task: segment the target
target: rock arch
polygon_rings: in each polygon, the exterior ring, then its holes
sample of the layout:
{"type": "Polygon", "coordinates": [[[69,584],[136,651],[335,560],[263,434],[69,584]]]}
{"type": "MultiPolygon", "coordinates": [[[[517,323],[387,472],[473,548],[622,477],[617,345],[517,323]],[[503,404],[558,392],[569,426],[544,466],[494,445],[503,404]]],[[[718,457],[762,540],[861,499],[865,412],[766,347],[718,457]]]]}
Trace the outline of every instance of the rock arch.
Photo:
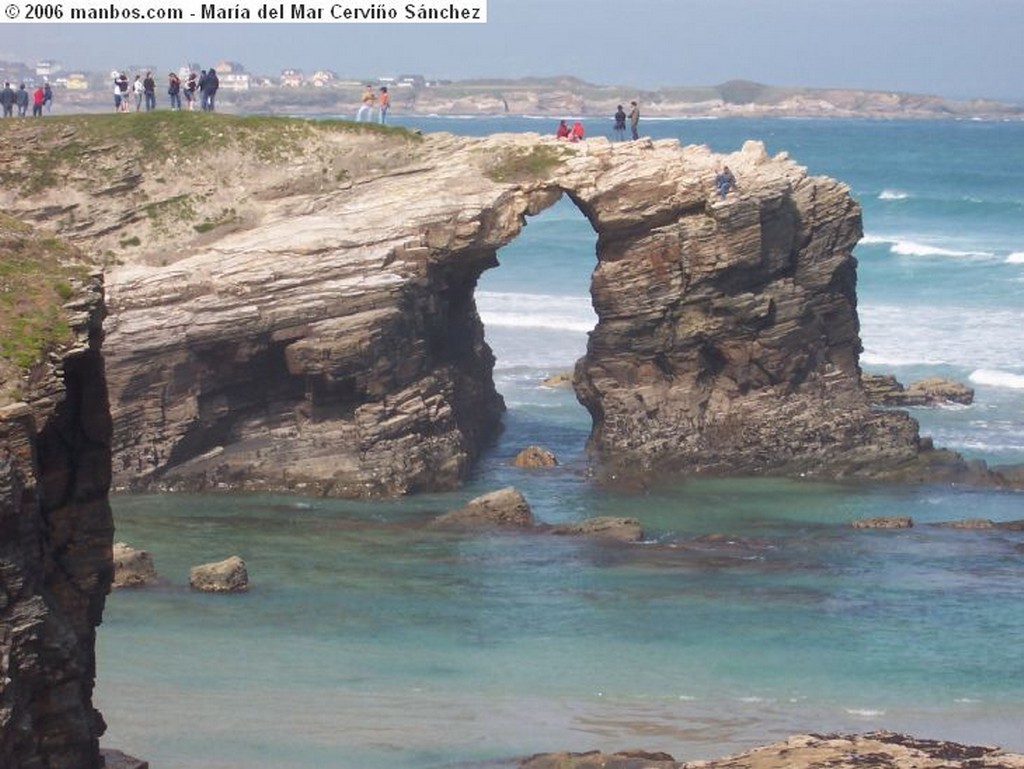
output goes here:
{"type": "Polygon", "coordinates": [[[599,321],[573,379],[578,395],[595,420],[590,446],[603,467],[726,472],[817,472],[830,475],[869,472],[913,460],[919,450],[916,423],[900,414],[871,411],[859,385],[854,246],[861,234],[860,211],[843,184],[813,176],[785,157],[769,158],[757,143],[727,158],[742,183],[740,195],[718,202],[710,183],[720,158],[701,147],[680,148],[676,141],[568,145],[533,135],[502,135],[478,139],[427,136],[415,164],[338,191],[271,202],[260,211],[256,226],[220,237],[168,268],[115,270],[109,282],[108,368],[115,422],[115,477],[122,486],[285,488],[350,496],[388,495],[455,486],[499,427],[503,405],[491,379],[494,364],[472,296],[478,278],[531,216],[568,194],[597,231],[597,263],[591,292],[599,321]]]}

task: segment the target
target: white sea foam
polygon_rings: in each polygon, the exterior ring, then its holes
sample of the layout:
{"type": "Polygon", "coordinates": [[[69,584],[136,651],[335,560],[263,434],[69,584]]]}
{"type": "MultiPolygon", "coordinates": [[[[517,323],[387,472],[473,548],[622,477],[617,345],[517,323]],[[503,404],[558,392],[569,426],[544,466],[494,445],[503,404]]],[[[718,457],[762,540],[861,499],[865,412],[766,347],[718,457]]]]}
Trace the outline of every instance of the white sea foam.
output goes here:
{"type": "Polygon", "coordinates": [[[911,256],[936,256],[959,257],[994,257],[994,253],[983,251],[975,251],[945,248],[909,240],[897,240],[891,248],[891,252],[898,255],[911,256]]]}
{"type": "Polygon", "coordinates": [[[1024,375],[1012,373],[1004,371],[991,369],[977,369],[970,374],[969,379],[973,383],[995,387],[1015,389],[1024,389],[1024,375]]]}
{"type": "Polygon", "coordinates": [[[897,190],[884,189],[878,196],[878,200],[903,200],[910,197],[909,193],[897,190]]]}
{"type": "Polygon", "coordinates": [[[1008,371],[1018,367],[1024,355],[1024,344],[1021,340],[1020,330],[1024,325],[1024,309],[992,309],[951,304],[926,306],[914,305],[880,304],[865,302],[859,308],[862,340],[865,348],[860,361],[869,366],[891,366],[935,365],[954,366],[968,371],[981,370],[1008,371]]]}
{"type": "MultiPolygon", "coordinates": [[[[889,245],[891,253],[903,256],[934,256],[960,258],[993,258],[997,255],[990,251],[959,248],[954,248],[921,242],[912,236],[866,233],[859,242],[863,245],[889,245]]],[[[1023,261],[1024,254],[1018,254],[1023,261]]]]}
{"type": "Polygon", "coordinates": [[[847,708],[846,711],[850,715],[868,718],[873,718],[883,716],[886,714],[886,710],[863,708],[847,708]]]}
{"type": "Polygon", "coordinates": [[[1014,252],[1008,255],[1005,262],[1012,264],[1024,264],[1024,252],[1017,251],[1019,252],[1014,252]]]}
{"type": "Polygon", "coordinates": [[[560,331],[584,334],[592,330],[597,320],[589,297],[479,291],[476,295],[478,310],[485,326],[516,328],[556,329],[560,331]]]}

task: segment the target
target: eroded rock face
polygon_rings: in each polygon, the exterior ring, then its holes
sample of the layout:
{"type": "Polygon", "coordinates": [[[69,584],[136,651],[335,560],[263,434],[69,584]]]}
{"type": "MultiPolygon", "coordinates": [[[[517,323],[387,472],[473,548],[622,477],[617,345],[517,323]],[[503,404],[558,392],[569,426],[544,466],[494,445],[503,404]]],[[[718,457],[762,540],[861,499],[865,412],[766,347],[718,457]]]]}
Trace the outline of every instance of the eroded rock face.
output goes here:
{"type": "Polygon", "coordinates": [[[95,278],[87,287],[71,322],[78,342],[46,371],[37,372],[25,393],[25,402],[0,409],[0,766],[57,769],[99,769],[99,739],[106,727],[100,714],[91,706],[95,672],[94,639],[112,578],[111,550],[113,527],[109,504],[111,428],[100,347],[103,310],[101,282],[95,278]]]}
{"type": "MultiPolygon", "coordinates": [[[[861,235],[860,209],[844,185],[813,176],[784,156],[769,158],[757,142],[725,157],[671,140],[612,143],[600,138],[573,145],[534,135],[409,138],[324,132],[299,163],[273,166],[239,148],[201,169],[133,166],[131,192],[168,205],[189,181],[215,186],[214,199],[243,211],[233,225],[201,235],[144,224],[147,250],[109,273],[108,369],[115,429],[115,478],[123,487],[291,489],[344,496],[378,496],[455,487],[499,428],[503,404],[492,383],[493,361],[472,296],[480,273],[496,265],[496,250],[517,236],[527,217],[569,194],[597,232],[597,264],[591,289],[599,321],[573,377],[578,397],[594,417],[590,448],[611,471],[822,474],[834,477],[920,472],[917,423],[903,413],[872,411],[860,385],[854,246],[861,235]],[[738,175],[741,193],[720,202],[712,189],[715,171],[723,161],[738,175]]],[[[72,231],[82,240],[105,244],[114,234],[77,218],[72,231]]],[[[23,215],[44,216],[40,203],[16,199],[23,215]]],[[[948,475],[963,472],[963,461],[949,456],[940,465],[948,475]]]]}

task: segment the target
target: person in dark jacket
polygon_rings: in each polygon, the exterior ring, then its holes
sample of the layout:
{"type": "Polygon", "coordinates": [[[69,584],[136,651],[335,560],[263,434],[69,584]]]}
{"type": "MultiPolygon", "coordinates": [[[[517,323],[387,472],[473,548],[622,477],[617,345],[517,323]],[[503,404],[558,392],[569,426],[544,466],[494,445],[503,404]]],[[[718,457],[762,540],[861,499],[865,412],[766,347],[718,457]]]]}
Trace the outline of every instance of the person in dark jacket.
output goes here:
{"type": "Polygon", "coordinates": [[[150,111],[154,110],[156,105],[155,89],[156,89],[155,81],[151,72],[147,72],[143,82],[143,89],[145,101],[145,110],[150,111]]]}
{"type": "Polygon", "coordinates": [[[200,83],[200,88],[202,107],[204,111],[215,111],[215,98],[219,85],[219,79],[214,69],[212,68],[206,72],[205,78],[201,78],[200,83]]]}
{"type": "Polygon", "coordinates": [[[22,83],[16,95],[16,101],[18,108],[18,115],[23,117],[26,116],[29,102],[29,94],[24,83],[22,83]]]}
{"type": "Polygon", "coordinates": [[[2,105],[3,111],[3,117],[13,117],[13,109],[16,99],[15,92],[12,90],[9,82],[5,82],[3,90],[0,93],[0,105],[2,105]]]}
{"type": "Polygon", "coordinates": [[[170,108],[173,110],[181,110],[181,89],[182,91],[180,77],[173,71],[168,74],[168,94],[170,98],[170,108]]]}

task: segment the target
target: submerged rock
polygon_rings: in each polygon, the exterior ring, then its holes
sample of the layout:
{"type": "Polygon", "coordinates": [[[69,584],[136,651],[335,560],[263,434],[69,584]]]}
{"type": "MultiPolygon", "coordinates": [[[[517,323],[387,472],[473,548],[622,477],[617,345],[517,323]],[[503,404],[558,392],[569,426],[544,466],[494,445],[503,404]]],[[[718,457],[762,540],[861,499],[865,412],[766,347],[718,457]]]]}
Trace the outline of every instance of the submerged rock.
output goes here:
{"type": "Polygon", "coordinates": [[[986,519],[963,519],[955,521],[937,523],[936,526],[944,528],[978,530],[994,529],[996,526],[993,521],[986,519]]]}
{"type": "Polygon", "coordinates": [[[880,517],[872,517],[855,520],[852,523],[853,528],[862,529],[895,529],[912,528],[914,524],[912,518],[907,516],[894,516],[888,517],[882,516],[880,517]]]}
{"type": "Polygon", "coordinates": [[[550,533],[556,535],[593,537],[629,543],[641,542],[644,538],[644,531],[638,519],[626,517],[603,516],[585,519],[579,523],[556,525],[549,528],[550,533]]]}
{"type": "Polygon", "coordinates": [[[192,589],[203,592],[243,592],[249,589],[249,582],[245,562],[239,556],[232,556],[222,561],[191,567],[189,575],[189,584],[192,589]]]}
{"type": "Polygon", "coordinates": [[[559,373],[546,377],[541,383],[542,386],[554,388],[567,388],[572,387],[573,371],[559,373]]]}

